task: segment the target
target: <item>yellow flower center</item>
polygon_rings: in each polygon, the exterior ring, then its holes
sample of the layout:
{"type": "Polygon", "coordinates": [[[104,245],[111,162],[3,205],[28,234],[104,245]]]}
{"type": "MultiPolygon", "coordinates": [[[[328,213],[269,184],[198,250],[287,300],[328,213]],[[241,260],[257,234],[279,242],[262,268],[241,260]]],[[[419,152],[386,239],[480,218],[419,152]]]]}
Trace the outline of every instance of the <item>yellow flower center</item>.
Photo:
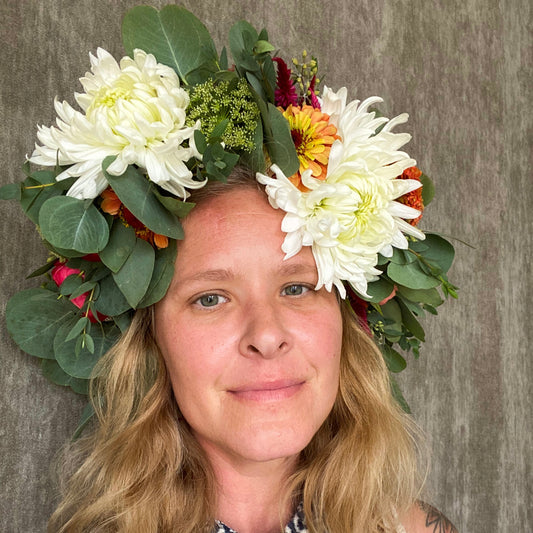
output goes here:
{"type": "Polygon", "coordinates": [[[119,99],[129,100],[131,96],[131,90],[121,87],[113,87],[111,88],[103,88],[94,100],[92,107],[96,107],[103,106],[110,108],[114,106],[119,99]]]}
{"type": "Polygon", "coordinates": [[[299,171],[289,178],[291,182],[302,190],[306,189],[301,183],[301,174],[310,167],[314,178],[325,179],[331,145],[338,137],[336,127],[329,123],[329,116],[308,105],[301,107],[290,105],[283,113],[288,122],[300,164],[299,171]]]}

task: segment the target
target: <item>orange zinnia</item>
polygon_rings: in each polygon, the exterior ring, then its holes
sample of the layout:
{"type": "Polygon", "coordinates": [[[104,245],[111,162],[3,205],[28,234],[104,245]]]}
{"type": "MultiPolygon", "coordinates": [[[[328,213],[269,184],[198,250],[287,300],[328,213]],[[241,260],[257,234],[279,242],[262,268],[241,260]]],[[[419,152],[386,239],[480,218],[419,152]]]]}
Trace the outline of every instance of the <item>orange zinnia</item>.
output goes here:
{"type": "Polygon", "coordinates": [[[298,172],[289,177],[290,181],[302,191],[308,190],[301,182],[301,175],[306,169],[311,169],[313,177],[325,181],[331,146],[336,139],[340,139],[335,126],[329,123],[329,115],[325,114],[309,105],[305,105],[301,107],[291,105],[282,113],[288,121],[300,164],[298,172]]]}

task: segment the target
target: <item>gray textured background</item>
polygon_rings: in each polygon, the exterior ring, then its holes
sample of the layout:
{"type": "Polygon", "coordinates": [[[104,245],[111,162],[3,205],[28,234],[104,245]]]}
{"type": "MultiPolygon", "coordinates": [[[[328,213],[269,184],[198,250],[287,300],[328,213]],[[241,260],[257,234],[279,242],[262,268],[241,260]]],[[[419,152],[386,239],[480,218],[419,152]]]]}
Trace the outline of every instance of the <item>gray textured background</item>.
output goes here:
{"type": "MultiPolygon", "coordinates": [[[[452,278],[461,288],[459,300],[444,305],[438,319],[426,319],[428,339],[421,360],[411,363],[401,380],[417,420],[427,433],[434,458],[428,484],[430,499],[453,519],[461,532],[533,532],[532,471],[532,372],[530,316],[533,309],[531,283],[532,225],[531,146],[531,8],[528,0],[444,0],[437,2],[398,0],[272,0],[268,2],[200,0],[183,2],[205,22],[219,44],[224,41],[232,21],[244,17],[257,27],[267,26],[271,39],[286,57],[298,54],[304,47],[318,55],[328,86],[348,86],[352,98],[379,94],[387,100],[384,109],[390,117],[406,110],[411,116],[407,129],[415,136],[407,149],[437,184],[438,197],[425,216],[423,227],[470,242],[475,250],[459,244],[452,278]]],[[[49,384],[41,377],[37,362],[19,351],[6,334],[3,317],[7,299],[17,290],[34,285],[22,279],[46,258],[31,223],[23,218],[15,203],[1,203],[0,370],[1,387],[0,528],[3,532],[41,532],[54,502],[51,465],[54,455],[74,430],[83,402],[72,393],[49,384]]],[[[72,101],[77,79],[89,68],[88,51],[100,46],[121,57],[120,22],[123,14],[135,1],[72,0],[3,0],[0,5],[1,98],[0,144],[3,158],[1,184],[20,180],[24,155],[32,150],[37,124],[50,124],[54,118],[53,96],[72,101]]],[[[148,2],[159,8],[165,2],[148,2]]]]}

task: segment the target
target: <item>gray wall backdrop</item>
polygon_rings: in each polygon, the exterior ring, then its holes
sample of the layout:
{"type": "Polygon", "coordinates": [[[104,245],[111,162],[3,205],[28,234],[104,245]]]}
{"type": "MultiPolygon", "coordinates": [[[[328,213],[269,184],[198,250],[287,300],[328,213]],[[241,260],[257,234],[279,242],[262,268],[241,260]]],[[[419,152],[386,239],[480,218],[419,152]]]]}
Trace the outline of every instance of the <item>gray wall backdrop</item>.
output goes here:
{"type": "MultiPolygon", "coordinates": [[[[531,8],[529,0],[473,0],[429,2],[422,0],[277,0],[250,2],[243,0],[188,0],[183,3],[199,16],[222,44],[233,20],[244,17],[257,27],[266,26],[283,56],[297,55],[304,47],[318,56],[329,87],[348,86],[351,97],[383,96],[388,116],[410,112],[408,130],[415,136],[407,149],[437,184],[438,197],[425,216],[423,227],[470,242],[476,249],[456,244],[457,258],[451,277],[461,288],[459,300],[444,305],[438,319],[430,317],[425,321],[428,337],[421,359],[411,363],[401,379],[416,419],[427,433],[433,459],[428,482],[428,499],[446,512],[462,532],[529,532],[533,531],[532,473],[532,370],[530,317],[533,298],[531,286],[533,241],[531,168],[531,32],[531,8]]],[[[37,362],[19,351],[7,335],[4,323],[5,302],[16,291],[34,284],[22,279],[46,258],[32,224],[22,216],[15,203],[1,203],[0,372],[1,382],[0,531],[41,532],[54,504],[51,462],[73,431],[84,402],[69,391],[49,384],[41,375],[37,362]]],[[[2,164],[1,184],[20,180],[23,157],[32,150],[37,125],[54,121],[53,96],[73,102],[72,92],[80,88],[76,80],[89,68],[88,53],[101,46],[121,57],[120,24],[123,13],[137,2],[130,0],[3,0],[0,5],[1,89],[0,95],[2,164]]],[[[148,2],[160,8],[165,2],[148,2]]]]}

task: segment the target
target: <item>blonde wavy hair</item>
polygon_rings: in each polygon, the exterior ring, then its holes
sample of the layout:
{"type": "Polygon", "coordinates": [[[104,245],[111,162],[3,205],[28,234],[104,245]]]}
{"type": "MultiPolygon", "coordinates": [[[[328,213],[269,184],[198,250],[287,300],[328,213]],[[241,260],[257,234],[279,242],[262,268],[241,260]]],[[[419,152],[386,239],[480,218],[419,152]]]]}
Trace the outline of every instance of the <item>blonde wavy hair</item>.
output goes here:
{"type": "MultiPolygon", "coordinates": [[[[50,520],[48,528],[49,533],[113,532],[128,533],[212,533],[216,500],[216,481],[208,461],[177,406],[163,358],[155,340],[152,309],[137,310],[128,332],[98,363],[91,386],[91,397],[96,413],[96,427],[91,435],[78,441],[68,453],[69,479],[64,489],[64,498],[50,520]]],[[[331,413],[301,455],[297,468],[280,494],[280,510],[288,503],[303,502],[307,528],[312,533],[371,533],[396,531],[399,516],[414,502],[420,487],[417,465],[417,429],[392,398],[388,371],[379,350],[369,336],[362,331],[353,312],[346,303],[342,303],[343,337],[339,391],[331,413]]],[[[241,176],[239,170],[232,179],[233,186],[257,186],[241,176]]],[[[217,194],[215,186],[207,195],[217,194]]],[[[231,185],[223,185],[226,192],[231,189],[231,185]]]]}

